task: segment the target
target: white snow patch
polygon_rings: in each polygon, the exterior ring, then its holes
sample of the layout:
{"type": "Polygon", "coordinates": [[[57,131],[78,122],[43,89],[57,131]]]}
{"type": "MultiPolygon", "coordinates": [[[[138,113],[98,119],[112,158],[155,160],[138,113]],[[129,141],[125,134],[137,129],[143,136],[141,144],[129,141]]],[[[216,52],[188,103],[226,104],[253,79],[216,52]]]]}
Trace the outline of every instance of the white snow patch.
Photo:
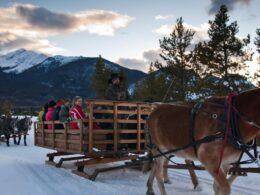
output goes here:
{"type": "Polygon", "coordinates": [[[8,67],[10,68],[4,71],[5,72],[9,72],[20,73],[42,62],[47,58],[48,58],[48,56],[31,51],[29,51],[24,49],[20,49],[13,52],[9,53],[5,55],[0,56],[0,66],[3,68],[8,68],[8,67]]]}

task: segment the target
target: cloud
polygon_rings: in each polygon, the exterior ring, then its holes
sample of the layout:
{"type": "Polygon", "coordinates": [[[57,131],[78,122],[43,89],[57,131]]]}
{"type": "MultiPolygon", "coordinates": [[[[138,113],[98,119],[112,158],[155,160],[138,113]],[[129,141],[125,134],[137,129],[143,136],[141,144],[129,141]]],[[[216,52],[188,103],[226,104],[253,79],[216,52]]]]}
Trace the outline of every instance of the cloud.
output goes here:
{"type": "Polygon", "coordinates": [[[9,32],[2,32],[4,33],[0,33],[0,53],[4,53],[7,51],[9,52],[17,49],[18,48],[24,48],[35,51],[39,51],[43,53],[49,54],[58,53],[65,50],[61,49],[63,48],[59,48],[50,43],[48,40],[44,39],[38,39],[25,37],[16,35],[9,32]]]}
{"type": "Polygon", "coordinates": [[[234,10],[236,4],[243,4],[248,5],[250,4],[252,0],[211,0],[211,3],[209,11],[209,15],[214,14],[216,14],[219,10],[221,5],[226,5],[229,10],[230,11],[234,10]]]}
{"type": "Polygon", "coordinates": [[[155,15],[155,20],[165,20],[170,19],[175,17],[172,15],[157,15],[156,17],[155,15]]]}
{"type": "Polygon", "coordinates": [[[117,61],[117,63],[125,67],[132,69],[136,69],[141,70],[145,72],[148,72],[149,68],[149,64],[150,66],[151,62],[155,62],[157,60],[162,63],[163,63],[162,59],[160,56],[161,49],[150,49],[142,52],[141,58],[119,58],[117,61]]]}
{"type": "Polygon", "coordinates": [[[39,44],[40,49],[48,46],[54,50],[59,49],[49,43],[46,39],[48,37],[61,34],[75,32],[82,32],[82,31],[103,36],[114,36],[115,32],[119,29],[127,27],[135,18],[112,11],[96,10],[90,10],[74,13],[58,13],[45,8],[28,4],[15,4],[9,7],[0,7],[0,33],[2,33],[2,37],[7,36],[17,37],[8,42],[1,42],[5,39],[1,39],[0,45],[2,50],[14,47],[17,43],[17,48],[35,45],[39,44]]]}
{"type": "Polygon", "coordinates": [[[119,58],[117,61],[117,63],[125,67],[132,69],[142,70],[142,71],[146,72],[147,66],[147,65],[143,59],[127,58],[119,58]]]}
{"type": "MultiPolygon", "coordinates": [[[[185,23],[183,23],[183,25],[186,29],[190,29],[195,31],[196,32],[193,38],[192,43],[197,43],[201,41],[207,40],[209,39],[208,34],[209,25],[208,23],[204,23],[202,24],[198,27],[185,23]]],[[[167,25],[163,25],[159,28],[152,31],[154,32],[161,35],[165,36],[169,36],[172,32],[175,27],[175,25],[169,24],[165,24],[167,25]]]]}
{"type": "Polygon", "coordinates": [[[58,13],[54,12],[42,7],[38,7],[33,5],[27,4],[16,4],[11,7],[5,8],[0,8],[0,12],[2,13],[0,17],[1,22],[0,25],[0,31],[10,30],[10,27],[12,27],[12,31],[27,34],[41,36],[49,36],[59,34],[66,32],[71,32],[86,31],[90,33],[99,34],[97,35],[113,36],[116,30],[122,28],[126,27],[134,18],[111,11],[97,10],[93,10],[80,12],[72,14],[73,13],[58,13]]]}

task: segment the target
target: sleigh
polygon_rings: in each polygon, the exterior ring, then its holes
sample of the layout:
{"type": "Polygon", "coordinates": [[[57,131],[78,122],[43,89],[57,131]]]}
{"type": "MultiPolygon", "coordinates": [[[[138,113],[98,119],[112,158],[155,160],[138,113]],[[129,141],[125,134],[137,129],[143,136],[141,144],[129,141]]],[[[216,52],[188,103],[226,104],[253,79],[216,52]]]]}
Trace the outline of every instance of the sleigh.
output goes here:
{"type": "Polygon", "coordinates": [[[70,122],[62,123],[58,121],[44,122],[38,122],[34,124],[35,134],[35,145],[41,147],[51,149],[57,151],[46,155],[48,159],[46,163],[60,168],[65,161],[74,161],[76,168],[72,173],[94,180],[98,173],[114,169],[115,167],[100,170],[96,170],[91,176],[84,171],[84,167],[92,165],[122,161],[127,161],[134,162],[138,160],[139,156],[145,153],[146,149],[145,131],[144,131],[146,120],[154,106],[152,104],[132,102],[119,102],[92,100],[87,100],[87,109],[88,119],[72,121],[78,123],[80,128],[78,129],[70,129],[70,122]],[[54,127],[58,124],[62,124],[64,128],[59,130],[54,127]],[[45,128],[47,124],[52,124],[52,129],[45,128]],[[93,124],[99,124],[100,128],[99,129],[95,129],[93,124]],[[59,157],[59,161],[55,162],[55,157],[59,157]]]}

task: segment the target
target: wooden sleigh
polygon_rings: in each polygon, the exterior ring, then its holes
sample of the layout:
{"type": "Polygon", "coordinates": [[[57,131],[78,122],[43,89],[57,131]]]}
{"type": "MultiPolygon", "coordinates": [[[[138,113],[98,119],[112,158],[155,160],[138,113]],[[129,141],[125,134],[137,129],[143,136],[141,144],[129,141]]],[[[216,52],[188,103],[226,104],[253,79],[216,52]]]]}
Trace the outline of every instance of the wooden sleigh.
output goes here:
{"type": "Polygon", "coordinates": [[[58,167],[62,166],[63,162],[70,161],[74,161],[76,168],[72,173],[94,180],[98,173],[107,171],[116,168],[114,167],[100,170],[100,169],[94,171],[92,176],[83,171],[86,166],[121,161],[128,161],[133,162],[137,160],[140,154],[144,154],[146,146],[145,134],[144,129],[146,121],[145,118],[149,116],[153,106],[151,104],[131,102],[119,102],[92,100],[87,100],[88,119],[75,121],[80,124],[80,129],[70,129],[70,123],[63,123],[64,129],[55,129],[55,124],[62,124],[58,121],[44,122],[38,122],[34,124],[35,134],[35,145],[41,147],[55,150],[57,151],[46,155],[48,159],[45,163],[58,167]],[[101,129],[93,129],[93,123],[98,123],[101,127],[101,129]],[[47,129],[45,125],[52,124],[52,129],[47,129]],[[54,161],[56,157],[60,157],[59,162],[54,161]]]}

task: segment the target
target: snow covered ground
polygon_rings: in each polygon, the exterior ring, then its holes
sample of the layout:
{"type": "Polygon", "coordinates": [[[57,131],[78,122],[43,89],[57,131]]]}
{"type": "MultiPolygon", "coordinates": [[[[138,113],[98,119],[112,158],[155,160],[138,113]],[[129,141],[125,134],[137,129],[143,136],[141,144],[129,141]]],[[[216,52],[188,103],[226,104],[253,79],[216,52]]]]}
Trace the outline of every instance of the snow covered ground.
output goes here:
{"type": "MultiPolygon", "coordinates": [[[[61,168],[59,169],[45,164],[46,154],[53,151],[34,146],[33,131],[31,130],[28,139],[28,146],[19,145],[19,146],[11,144],[9,148],[3,143],[0,143],[0,194],[7,195],[72,195],[86,195],[144,195],[146,192],[146,183],[148,175],[144,175],[140,172],[132,169],[119,170],[100,174],[97,178],[95,182],[84,179],[71,173],[70,169],[61,168]]],[[[169,194],[184,195],[209,195],[214,194],[212,188],[212,178],[204,171],[197,171],[200,183],[199,190],[194,190],[189,176],[187,171],[183,170],[170,170],[169,174],[172,182],[172,184],[166,184],[166,188],[169,194]]],[[[234,183],[232,187],[232,195],[253,195],[260,194],[260,174],[250,174],[246,177],[239,177],[234,183]]],[[[154,184],[156,194],[160,194],[156,183],[154,184]]],[[[72,163],[66,163],[64,166],[68,168],[72,166],[72,163]]]]}

